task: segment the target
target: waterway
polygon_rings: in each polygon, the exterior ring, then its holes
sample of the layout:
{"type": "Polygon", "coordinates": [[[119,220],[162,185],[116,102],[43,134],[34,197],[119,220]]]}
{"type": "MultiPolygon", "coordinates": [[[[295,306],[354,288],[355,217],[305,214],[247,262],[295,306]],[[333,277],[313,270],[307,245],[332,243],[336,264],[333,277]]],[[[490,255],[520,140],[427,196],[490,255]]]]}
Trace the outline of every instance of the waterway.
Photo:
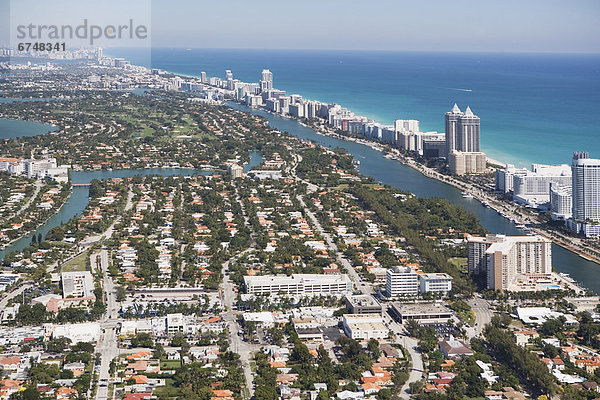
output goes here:
{"type": "MultiPolygon", "coordinates": [[[[0,140],[4,139],[21,137],[34,136],[56,131],[57,127],[53,125],[31,121],[17,120],[16,119],[0,118],[0,140]]],[[[59,99],[49,99],[43,98],[39,99],[15,98],[0,98],[0,103],[19,102],[53,101],[59,99]]]]}
{"type": "MultiPolygon", "coordinates": [[[[442,197],[476,214],[484,227],[491,232],[509,235],[517,235],[525,233],[511,221],[499,215],[493,210],[484,206],[476,200],[463,198],[461,191],[449,185],[427,177],[400,162],[386,158],[382,153],[368,146],[358,143],[334,138],[318,134],[313,130],[300,124],[295,120],[268,113],[262,110],[254,109],[235,103],[227,103],[233,108],[265,117],[271,127],[328,147],[340,147],[345,149],[360,162],[358,169],[364,175],[371,176],[378,181],[413,193],[422,197],[442,197]]],[[[552,259],[555,271],[567,273],[586,288],[600,294],[600,265],[582,257],[553,243],[552,248],[552,259]]],[[[52,228],[81,213],[89,201],[89,189],[77,187],[60,210],[35,232],[19,240],[0,252],[0,261],[10,252],[23,250],[30,243],[32,235],[40,233],[44,236],[52,228]]],[[[212,172],[184,169],[139,169],[141,170],[86,171],[72,172],[72,183],[88,183],[93,179],[107,179],[115,177],[126,177],[157,174],[162,176],[208,174],[212,172]]],[[[48,132],[50,125],[40,124],[45,129],[40,129],[37,123],[26,121],[15,121],[25,123],[20,130],[3,131],[2,125],[16,120],[0,119],[0,138],[7,137],[29,136],[48,132]]],[[[245,172],[262,162],[262,155],[255,151],[251,156],[250,163],[245,166],[245,172]]]]}
{"type": "MultiPolygon", "coordinates": [[[[462,192],[454,187],[431,178],[426,177],[419,172],[395,160],[385,158],[381,152],[363,144],[347,141],[319,134],[312,129],[302,125],[295,120],[272,114],[258,109],[254,109],[235,103],[231,102],[227,104],[236,109],[264,117],[272,128],[288,133],[299,138],[311,141],[330,148],[338,147],[346,149],[360,163],[357,168],[361,174],[372,177],[378,181],[413,193],[421,197],[438,197],[447,199],[454,204],[459,205],[476,214],[483,226],[490,232],[509,235],[521,235],[526,233],[517,227],[512,221],[499,215],[495,210],[483,206],[478,200],[462,198],[462,192]]],[[[552,248],[552,261],[554,269],[558,272],[567,273],[584,287],[600,294],[600,265],[583,258],[576,254],[553,243],[552,248]]]]}
{"type": "MultiPolygon", "coordinates": [[[[9,252],[21,251],[30,244],[33,236],[40,234],[44,237],[52,228],[67,222],[72,218],[81,214],[84,210],[89,202],[89,187],[73,187],[70,196],[57,213],[48,219],[49,220],[34,232],[16,241],[0,252],[0,262],[9,252]]],[[[147,169],[102,170],[86,171],[71,171],[71,182],[75,184],[89,183],[94,179],[102,180],[114,178],[123,178],[137,176],[148,176],[152,175],[167,176],[193,176],[200,175],[207,176],[221,171],[209,171],[197,169],[174,169],[151,168],[147,169]]],[[[250,154],[249,162],[244,167],[245,173],[262,163],[264,159],[260,151],[255,151],[250,154]]]]}
{"type": "Polygon", "coordinates": [[[31,121],[27,121],[12,119],[6,119],[0,118],[0,140],[4,139],[30,136],[34,136],[56,131],[57,128],[53,125],[31,121]]]}

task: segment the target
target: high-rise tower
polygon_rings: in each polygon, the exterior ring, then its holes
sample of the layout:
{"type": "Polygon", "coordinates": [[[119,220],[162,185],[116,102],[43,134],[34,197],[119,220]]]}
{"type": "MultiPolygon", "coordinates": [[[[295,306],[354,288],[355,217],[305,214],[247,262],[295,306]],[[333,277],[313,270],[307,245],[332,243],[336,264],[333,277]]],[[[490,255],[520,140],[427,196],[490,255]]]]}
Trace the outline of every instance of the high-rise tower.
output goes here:
{"type": "Polygon", "coordinates": [[[456,150],[464,152],[480,152],[480,118],[474,114],[468,105],[463,115],[459,116],[457,126],[457,137],[456,150]]]}
{"type": "Polygon", "coordinates": [[[588,152],[575,152],[573,156],[571,169],[572,173],[572,218],[576,226],[576,230],[583,233],[587,236],[600,236],[600,159],[590,159],[588,152]]]}
{"type": "Polygon", "coordinates": [[[456,144],[457,130],[458,118],[463,114],[457,105],[458,104],[454,104],[453,109],[445,114],[445,122],[446,144],[446,158],[451,151],[456,149],[456,144]]]}
{"type": "Polygon", "coordinates": [[[267,69],[262,70],[260,85],[261,92],[264,92],[273,89],[273,75],[271,71],[267,69]]]}
{"type": "Polygon", "coordinates": [[[473,113],[469,106],[463,113],[455,103],[453,109],[445,114],[446,150],[446,157],[453,149],[462,152],[480,152],[480,118],[473,113]]]}

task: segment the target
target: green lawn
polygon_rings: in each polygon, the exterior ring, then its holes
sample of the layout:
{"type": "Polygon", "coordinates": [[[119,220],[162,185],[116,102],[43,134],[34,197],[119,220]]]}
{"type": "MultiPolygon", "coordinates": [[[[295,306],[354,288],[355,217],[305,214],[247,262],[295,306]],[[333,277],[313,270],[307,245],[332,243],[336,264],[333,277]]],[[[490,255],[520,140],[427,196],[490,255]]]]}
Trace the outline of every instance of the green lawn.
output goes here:
{"type": "Polygon", "coordinates": [[[181,367],[181,364],[179,360],[161,360],[160,365],[161,370],[164,370],[177,369],[181,367]]]}
{"type": "Polygon", "coordinates": [[[466,257],[453,257],[448,259],[448,262],[462,271],[464,270],[466,271],[468,260],[466,257]]]}
{"type": "Polygon", "coordinates": [[[86,271],[87,260],[89,256],[87,252],[84,253],[65,263],[61,267],[61,272],[86,271]]]}
{"type": "Polygon", "coordinates": [[[171,386],[159,386],[161,387],[156,387],[154,391],[153,390],[153,395],[161,399],[173,398],[177,398],[182,395],[182,394],[178,388],[171,386]]]}

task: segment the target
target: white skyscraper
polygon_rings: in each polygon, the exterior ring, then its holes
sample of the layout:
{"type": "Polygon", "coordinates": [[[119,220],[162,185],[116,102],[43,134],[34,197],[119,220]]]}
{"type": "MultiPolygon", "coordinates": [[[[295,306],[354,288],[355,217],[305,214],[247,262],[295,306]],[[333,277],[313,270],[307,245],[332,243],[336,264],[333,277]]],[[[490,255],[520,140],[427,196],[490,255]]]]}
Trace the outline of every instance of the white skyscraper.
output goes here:
{"type": "Polygon", "coordinates": [[[417,295],[419,290],[419,278],[417,273],[409,267],[403,267],[397,266],[387,270],[386,279],[386,291],[388,296],[392,297],[400,295],[417,295]]]}
{"type": "Polygon", "coordinates": [[[460,108],[455,103],[452,110],[445,114],[445,123],[446,145],[446,156],[453,150],[457,150],[456,145],[457,129],[458,119],[462,114],[460,108]]]}
{"type": "Polygon", "coordinates": [[[571,225],[576,231],[584,234],[588,237],[596,236],[600,236],[600,159],[590,159],[588,153],[579,153],[575,152],[573,156],[572,163],[572,194],[573,198],[572,207],[572,216],[573,220],[571,225]]]}
{"type": "Polygon", "coordinates": [[[262,92],[273,89],[273,75],[270,70],[266,69],[265,68],[262,72],[261,76],[260,87],[262,92]]]}
{"type": "Polygon", "coordinates": [[[553,220],[566,220],[572,217],[572,186],[562,186],[555,183],[550,183],[550,200],[552,216],[553,220]]]}
{"type": "Polygon", "coordinates": [[[395,131],[404,133],[405,132],[420,132],[419,125],[419,121],[417,120],[395,120],[394,125],[395,131]]]}
{"type": "Polygon", "coordinates": [[[226,70],[226,80],[233,80],[233,72],[232,74],[231,70],[226,70]]]}
{"type": "Polygon", "coordinates": [[[452,150],[456,150],[460,152],[480,152],[480,118],[473,114],[469,106],[463,113],[455,103],[452,110],[445,114],[446,151],[447,156],[452,150]]]}
{"type": "Polygon", "coordinates": [[[474,114],[468,105],[463,115],[459,116],[457,127],[456,150],[464,152],[480,152],[480,118],[474,114]]]}

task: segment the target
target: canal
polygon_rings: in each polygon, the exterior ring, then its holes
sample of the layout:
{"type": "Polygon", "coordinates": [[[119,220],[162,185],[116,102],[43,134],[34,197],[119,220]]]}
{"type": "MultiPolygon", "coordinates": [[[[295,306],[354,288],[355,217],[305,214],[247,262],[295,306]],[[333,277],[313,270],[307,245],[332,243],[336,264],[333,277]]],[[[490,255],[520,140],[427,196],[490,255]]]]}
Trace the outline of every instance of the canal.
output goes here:
{"type": "MultiPolygon", "coordinates": [[[[461,191],[452,186],[427,177],[415,170],[395,160],[386,158],[383,153],[363,144],[322,135],[292,119],[279,116],[258,109],[254,109],[235,103],[227,103],[233,108],[264,117],[272,128],[288,133],[299,138],[311,141],[332,148],[337,147],[344,148],[360,162],[357,168],[361,174],[372,177],[378,181],[413,193],[421,197],[438,197],[447,199],[454,204],[461,206],[477,215],[483,226],[490,232],[509,235],[521,235],[525,233],[511,221],[499,215],[495,210],[483,206],[478,200],[463,198],[461,191]]],[[[567,273],[584,287],[600,294],[600,265],[584,258],[553,243],[552,248],[552,261],[554,269],[558,272],[567,273]]]]}
{"type": "MultiPolygon", "coordinates": [[[[73,187],[71,194],[67,200],[56,214],[49,218],[47,222],[40,227],[35,231],[14,242],[9,246],[0,252],[0,261],[4,259],[5,255],[11,252],[17,251],[21,251],[30,244],[33,236],[40,234],[44,237],[52,228],[67,222],[72,218],[81,214],[89,202],[89,187],[73,187]]],[[[89,183],[94,179],[102,180],[105,179],[155,175],[164,176],[189,176],[202,175],[206,176],[216,173],[213,171],[209,171],[197,169],[151,168],[147,169],[100,170],[88,171],[71,171],[71,180],[73,184],[84,183],[89,183]]],[[[249,162],[244,167],[244,172],[248,172],[251,169],[259,165],[263,162],[263,156],[259,151],[255,151],[250,154],[249,162]]]]}

